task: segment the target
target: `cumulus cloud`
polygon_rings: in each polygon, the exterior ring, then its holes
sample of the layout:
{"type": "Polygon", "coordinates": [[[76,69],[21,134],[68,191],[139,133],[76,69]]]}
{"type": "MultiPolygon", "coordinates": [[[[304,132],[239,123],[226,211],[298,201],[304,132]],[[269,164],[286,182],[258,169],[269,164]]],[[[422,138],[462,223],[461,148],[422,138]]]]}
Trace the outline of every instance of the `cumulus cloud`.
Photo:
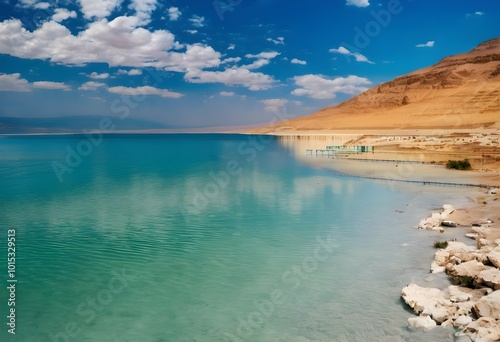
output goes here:
{"type": "Polygon", "coordinates": [[[248,58],[268,59],[272,59],[281,54],[275,51],[271,51],[269,52],[262,52],[258,54],[246,54],[245,57],[248,58]]]}
{"type": "Polygon", "coordinates": [[[106,86],[106,84],[99,82],[91,81],[87,81],[89,82],[86,82],[79,87],[78,90],[89,91],[97,90],[98,89],[106,86]]]}
{"type": "Polygon", "coordinates": [[[46,2],[40,2],[37,0],[21,0],[19,4],[23,7],[39,9],[47,9],[51,6],[50,3],[46,2]]]}
{"type": "Polygon", "coordinates": [[[149,86],[145,86],[133,88],[134,87],[115,86],[117,87],[112,87],[108,88],[108,92],[123,95],[127,95],[131,96],[136,95],[155,95],[160,96],[166,98],[173,98],[177,99],[183,96],[183,94],[177,92],[173,92],[165,89],[161,89],[149,86]]]}
{"type": "Polygon", "coordinates": [[[229,50],[234,50],[235,48],[235,44],[230,44],[228,48],[226,49],[229,50]]]}
{"type": "Polygon", "coordinates": [[[87,76],[93,79],[105,79],[109,77],[110,76],[109,73],[104,73],[100,74],[96,72],[93,72],[87,76]]]}
{"type": "Polygon", "coordinates": [[[168,10],[169,19],[172,21],[177,21],[182,14],[182,12],[176,7],[170,7],[168,10]]]}
{"type": "Polygon", "coordinates": [[[290,61],[293,65],[294,64],[306,65],[307,63],[306,61],[300,60],[296,58],[294,58],[290,61]]]}
{"type": "Polygon", "coordinates": [[[285,99],[277,98],[273,98],[275,99],[269,99],[258,101],[261,103],[265,105],[265,110],[268,111],[273,112],[280,111],[289,101],[285,99]]]}
{"type": "Polygon", "coordinates": [[[202,16],[193,15],[189,20],[190,22],[191,20],[192,25],[200,28],[204,26],[205,24],[204,25],[205,18],[202,16]]]}
{"type": "Polygon", "coordinates": [[[188,70],[184,77],[185,80],[192,83],[222,83],[226,85],[239,85],[244,86],[253,91],[269,89],[276,81],[271,77],[262,73],[251,72],[247,69],[241,67],[239,68],[234,68],[226,69],[223,71],[208,71],[196,69],[194,70],[188,70]]]}
{"type": "Polygon", "coordinates": [[[140,19],[140,24],[143,25],[148,24],[151,20],[151,16],[155,9],[157,4],[157,0],[132,0],[130,5],[129,6],[130,9],[135,10],[136,14],[136,17],[140,19]]]}
{"type": "Polygon", "coordinates": [[[99,19],[105,18],[109,16],[116,8],[120,6],[123,0],[79,0],[81,8],[81,12],[83,13],[85,19],[90,20],[94,18],[99,19]]]}
{"type": "Polygon", "coordinates": [[[16,73],[12,74],[0,74],[0,91],[28,92],[32,91],[33,88],[53,90],[59,90],[70,91],[71,87],[61,82],[42,81],[38,81],[31,83],[21,77],[20,73],[16,73]]]}
{"type": "Polygon", "coordinates": [[[269,59],[259,59],[249,64],[243,66],[241,67],[249,70],[256,69],[257,69],[269,64],[270,63],[269,59]]]}
{"type": "Polygon", "coordinates": [[[223,91],[219,93],[220,96],[231,97],[235,95],[235,93],[233,92],[227,92],[223,91]]]}
{"type": "Polygon", "coordinates": [[[77,17],[77,13],[74,11],[68,11],[67,9],[61,8],[56,8],[55,11],[54,16],[53,14],[52,18],[54,21],[59,22],[63,21],[69,18],[75,18],[77,17]]]}
{"type": "Polygon", "coordinates": [[[343,93],[351,95],[357,94],[368,89],[365,86],[372,84],[368,79],[352,75],[345,78],[341,77],[329,79],[321,75],[309,74],[308,75],[298,76],[294,77],[295,84],[300,87],[291,92],[293,95],[300,96],[306,96],[315,99],[331,99],[335,98],[337,93],[343,93]]]}
{"type": "Polygon", "coordinates": [[[284,45],[284,37],[279,37],[276,39],[268,38],[265,40],[272,42],[277,45],[284,45]]]}
{"type": "Polygon", "coordinates": [[[123,75],[134,76],[143,74],[141,73],[143,72],[139,69],[133,69],[129,70],[119,69],[117,72],[118,74],[123,75]]]}
{"type": "Polygon", "coordinates": [[[32,84],[34,88],[44,89],[53,90],[59,90],[70,91],[71,87],[61,82],[60,82],[40,81],[36,82],[32,82],[34,83],[32,84]]]}
{"type": "Polygon", "coordinates": [[[357,7],[362,7],[360,8],[366,7],[370,5],[369,0],[346,0],[346,5],[351,6],[351,5],[357,7]]]}
{"type": "Polygon", "coordinates": [[[38,2],[40,3],[36,3],[34,6],[35,9],[47,9],[51,6],[50,3],[44,2],[38,2]]]}
{"type": "Polygon", "coordinates": [[[223,62],[220,63],[224,64],[229,63],[237,63],[242,60],[241,59],[240,57],[229,57],[231,58],[227,58],[221,61],[223,62]]]}
{"type": "Polygon", "coordinates": [[[244,56],[247,58],[254,58],[258,59],[250,64],[246,65],[245,65],[241,67],[249,70],[253,69],[257,69],[264,66],[269,64],[270,63],[270,59],[272,59],[279,55],[279,53],[274,51],[270,51],[272,52],[262,52],[258,54],[254,55],[255,54],[248,54],[244,56]]]}
{"type": "Polygon", "coordinates": [[[185,32],[192,34],[194,34],[198,33],[198,30],[185,30],[185,32]]]}
{"type": "Polygon", "coordinates": [[[0,23],[0,52],[21,58],[49,60],[52,62],[70,65],[84,65],[90,63],[107,63],[111,66],[155,66],[168,64],[171,57],[166,51],[174,47],[174,35],[164,30],[158,30],[151,32],[136,26],[140,23],[138,18],[121,16],[109,22],[105,19],[99,20],[89,24],[87,29],[74,36],[66,27],[54,21],[45,22],[33,32],[28,31],[22,27],[21,21],[17,19],[6,20],[0,23]]]}
{"type": "Polygon", "coordinates": [[[342,46],[341,46],[337,49],[330,49],[329,52],[334,53],[336,53],[348,56],[354,57],[357,62],[365,62],[370,64],[374,64],[374,63],[370,61],[367,57],[361,54],[356,52],[352,52],[342,46]]]}
{"type": "MultiPolygon", "coordinates": [[[[53,63],[81,66],[93,63],[106,63],[111,67],[130,67],[134,68],[151,67],[164,70],[185,73],[184,78],[190,82],[202,83],[205,81],[209,83],[220,82],[225,84],[240,85],[256,90],[267,89],[275,82],[273,78],[265,74],[249,72],[248,68],[238,67],[222,70],[203,70],[209,68],[219,68],[225,63],[221,59],[221,53],[216,51],[210,46],[202,44],[182,45],[176,42],[173,34],[165,30],[150,31],[140,26],[140,19],[132,16],[119,16],[110,21],[106,19],[99,19],[90,23],[81,31],[75,35],[62,24],[52,20],[45,22],[33,31],[26,30],[19,19],[11,19],[0,22],[0,54],[8,54],[19,58],[47,60],[53,63]]],[[[272,59],[280,53],[272,51],[253,55],[248,54],[246,58],[272,59]]],[[[254,69],[268,63],[267,61],[257,61],[249,67],[254,69]]],[[[99,74],[95,73],[95,78],[99,79],[99,74]]],[[[235,63],[240,60],[232,59],[235,63]]]]}
{"type": "Polygon", "coordinates": [[[19,73],[15,73],[13,74],[0,74],[0,91],[28,92],[32,90],[29,83],[26,79],[21,78],[19,73]]]}
{"type": "Polygon", "coordinates": [[[427,43],[423,44],[418,44],[415,46],[421,48],[424,47],[434,47],[435,43],[434,41],[428,41],[427,43]]]}

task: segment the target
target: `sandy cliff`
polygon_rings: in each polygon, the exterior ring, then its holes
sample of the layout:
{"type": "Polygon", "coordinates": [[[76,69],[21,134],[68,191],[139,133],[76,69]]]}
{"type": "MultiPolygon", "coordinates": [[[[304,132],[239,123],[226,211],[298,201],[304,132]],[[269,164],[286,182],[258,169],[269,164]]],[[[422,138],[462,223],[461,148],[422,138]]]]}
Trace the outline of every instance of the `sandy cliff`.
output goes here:
{"type": "Polygon", "coordinates": [[[485,42],[469,52],[444,58],[434,65],[397,78],[391,81],[374,87],[336,106],[325,108],[313,114],[284,122],[272,127],[261,128],[258,132],[271,132],[350,129],[389,129],[460,128],[481,127],[500,128],[500,37],[485,42]]]}

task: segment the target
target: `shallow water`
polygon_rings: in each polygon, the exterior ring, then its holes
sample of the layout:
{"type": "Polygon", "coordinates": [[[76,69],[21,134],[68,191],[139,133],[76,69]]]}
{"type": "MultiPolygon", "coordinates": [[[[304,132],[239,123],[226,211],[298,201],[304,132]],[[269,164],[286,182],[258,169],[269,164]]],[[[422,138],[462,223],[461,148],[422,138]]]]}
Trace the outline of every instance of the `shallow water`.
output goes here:
{"type": "MultiPolygon", "coordinates": [[[[430,333],[412,332],[406,328],[406,319],[412,315],[400,301],[401,288],[411,282],[432,286],[447,286],[447,278],[437,275],[425,280],[433,254],[432,241],[445,238],[437,233],[417,231],[414,226],[432,210],[446,202],[461,206],[464,190],[393,184],[343,177],[329,171],[307,167],[296,160],[292,151],[281,146],[274,138],[236,135],[109,135],[96,145],[87,145],[85,136],[0,137],[0,197],[1,259],[6,259],[6,229],[15,227],[17,247],[17,341],[410,341],[453,341],[453,329],[437,329],[430,333]],[[80,146],[80,161],[75,157],[67,164],[68,151],[77,151],[80,146]]],[[[7,296],[3,290],[0,298],[2,317],[8,315],[7,296]]],[[[7,328],[3,328],[0,334],[4,340],[7,328]]],[[[6,268],[2,281],[6,284],[6,268]]]]}

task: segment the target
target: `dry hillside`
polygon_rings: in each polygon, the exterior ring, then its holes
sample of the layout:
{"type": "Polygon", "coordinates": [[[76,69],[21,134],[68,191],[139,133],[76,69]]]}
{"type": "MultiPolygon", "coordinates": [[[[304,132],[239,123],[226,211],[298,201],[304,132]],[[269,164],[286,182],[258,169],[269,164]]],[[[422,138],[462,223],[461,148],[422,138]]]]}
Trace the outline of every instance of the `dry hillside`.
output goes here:
{"type": "Polygon", "coordinates": [[[485,42],[469,52],[444,58],[434,65],[397,78],[391,81],[374,87],[336,106],[325,108],[313,114],[284,122],[272,127],[263,128],[258,132],[287,132],[317,130],[361,129],[408,129],[441,128],[500,127],[500,37],[485,42]]]}

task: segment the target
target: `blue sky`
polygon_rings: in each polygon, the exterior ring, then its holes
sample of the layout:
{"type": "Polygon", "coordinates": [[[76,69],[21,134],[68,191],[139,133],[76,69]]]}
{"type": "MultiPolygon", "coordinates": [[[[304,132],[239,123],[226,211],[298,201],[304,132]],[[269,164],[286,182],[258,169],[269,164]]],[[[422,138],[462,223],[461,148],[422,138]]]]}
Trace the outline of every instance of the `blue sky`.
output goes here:
{"type": "Polygon", "coordinates": [[[468,51],[483,41],[500,36],[500,2],[495,0],[392,0],[388,1],[348,0],[287,1],[283,0],[210,0],[197,1],[129,0],[86,0],[70,1],[24,0],[18,1],[0,0],[0,116],[23,117],[46,117],[95,115],[149,120],[172,126],[183,127],[265,124],[276,118],[288,118],[312,113],[321,108],[339,103],[364,90],[398,76],[435,63],[445,56],[468,51]]]}

